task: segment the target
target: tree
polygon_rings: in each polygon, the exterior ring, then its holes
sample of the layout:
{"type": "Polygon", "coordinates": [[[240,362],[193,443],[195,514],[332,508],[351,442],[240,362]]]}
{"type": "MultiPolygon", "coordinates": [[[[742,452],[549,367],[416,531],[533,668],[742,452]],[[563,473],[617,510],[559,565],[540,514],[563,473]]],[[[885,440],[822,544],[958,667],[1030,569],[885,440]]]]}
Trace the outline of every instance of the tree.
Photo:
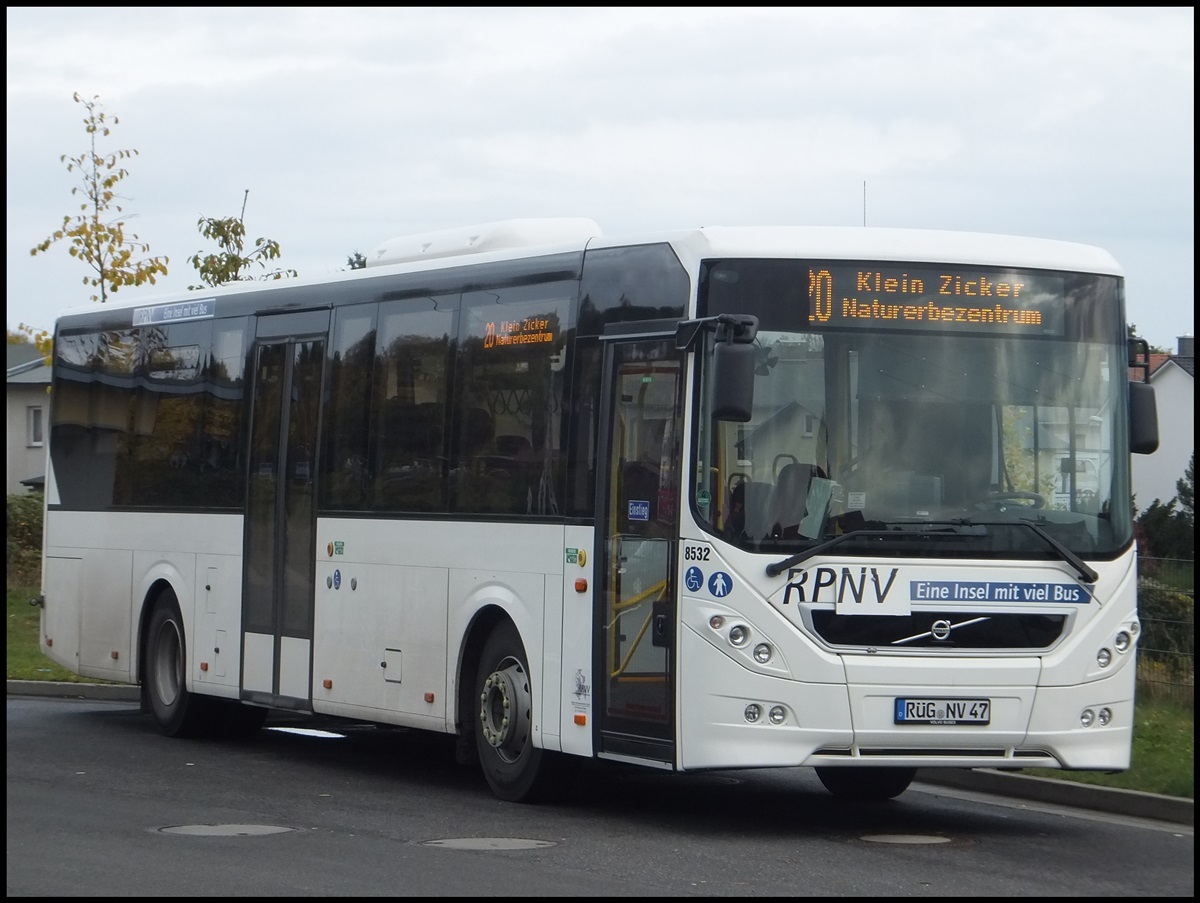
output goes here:
{"type": "MultiPolygon", "coordinates": [[[[218,244],[220,250],[216,253],[205,254],[202,250],[187,259],[199,273],[203,284],[188,286],[193,290],[241,281],[252,281],[254,277],[244,272],[255,264],[265,270],[267,261],[277,259],[282,255],[278,241],[262,237],[256,238],[252,249],[246,252],[244,217],[248,188],[244,195],[241,216],[223,218],[201,217],[197,225],[202,235],[218,244]]],[[[296,270],[277,267],[258,276],[262,280],[280,279],[297,275],[296,270]]]]}
{"type": "Polygon", "coordinates": [[[1194,451],[1193,451],[1183,477],[1176,482],[1177,496],[1180,505],[1181,513],[1194,528],[1194,451]]]}
{"type": "MultiPolygon", "coordinates": [[[[134,257],[147,254],[149,246],[132,233],[126,233],[117,186],[129,173],[120,163],[137,155],[137,150],[123,149],[102,155],[97,148],[97,140],[110,137],[110,126],[119,123],[118,117],[109,117],[101,110],[98,95],[86,100],[77,91],[72,98],[88,110],[84,122],[89,141],[89,149],[78,156],[61,155],[69,172],[78,172],[81,184],[71,188],[72,195],[83,196],[79,214],[64,217],[62,227],[30,250],[32,256],[42,253],[62,239],[70,242],[68,253],[88,264],[95,273],[82,281],[99,290],[90,299],[102,303],[121,287],[155,283],[155,275],[167,275],[168,257],[134,257]]],[[[38,331],[21,323],[21,328],[39,341],[38,331]]],[[[42,331],[41,339],[48,341],[48,336],[42,331]]]]}
{"type": "Polygon", "coordinates": [[[1136,526],[1146,554],[1151,557],[1194,560],[1194,451],[1184,475],[1176,484],[1178,496],[1164,504],[1156,498],[1148,509],[1137,518],[1136,526]],[[1176,511],[1177,501],[1180,507],[1176,511]]]}
{"type": "Polygon", "coordinates": [[[366,268],[366,258],[362,253],[356,250],[347,259],[348,266],[351,270],[358,269],[366,268]]]}

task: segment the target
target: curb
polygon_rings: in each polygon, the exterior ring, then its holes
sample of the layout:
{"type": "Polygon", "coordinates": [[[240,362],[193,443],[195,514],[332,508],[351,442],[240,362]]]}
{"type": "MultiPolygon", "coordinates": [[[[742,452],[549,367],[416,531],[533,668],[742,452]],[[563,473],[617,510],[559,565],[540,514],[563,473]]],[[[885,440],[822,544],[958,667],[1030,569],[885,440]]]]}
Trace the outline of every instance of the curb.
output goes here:
{"type": "Polygon", "coordinates": [[[134,685],[118,684],[103,684],[79,682],[67,682],[8,679],[7,683],[8,687],[8,695],[23,695],[122,701],[140,701],[140,688],[134,685]]]}
{"type": "Polygon", "coordinates": [[[997,794],[1046,803],[1082,808],[1113,814],[1165,821],[1194,827],[1194,799],[1087,784],[1074,781],[1005,772],[989,768],[964,769],[932,768],[919,770],[916,780],[948,787],[997,794]]]}
{"type": "MultiPolygon", "coordinates": [[[[1007,796],[1047,803],[1194,826],[1194,800],[1190,799],[1006,772],[988,768],[965,769],[947,768],[919,769],[916,781],[948,787],[1007,796]]],[[[141,689],[133,685],[20,680],[7,680],[8,694],[139,702],[141,689]]]]}

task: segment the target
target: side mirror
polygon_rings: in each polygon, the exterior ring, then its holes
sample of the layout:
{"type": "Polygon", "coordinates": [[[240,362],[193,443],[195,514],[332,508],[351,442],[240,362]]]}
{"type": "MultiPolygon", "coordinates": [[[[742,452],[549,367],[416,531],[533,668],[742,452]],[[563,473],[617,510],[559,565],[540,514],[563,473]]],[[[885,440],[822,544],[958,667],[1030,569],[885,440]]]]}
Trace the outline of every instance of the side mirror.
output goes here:
{"type": "Polygon", "coordinates": [[[757,356],[754,344],[718,341],[713,351],[713,399],[712,416],[714,420],[748,422],[752,415],[754,381],[757,356]]]}
{"type": "Polygon", "coordinates": [[[1159,434],[1154,386],[1144,382],[1129,382],[1130,416],[1130,451],[1135,454],[1151,454],[1158,450],[1159,444],[1159,434]]]}

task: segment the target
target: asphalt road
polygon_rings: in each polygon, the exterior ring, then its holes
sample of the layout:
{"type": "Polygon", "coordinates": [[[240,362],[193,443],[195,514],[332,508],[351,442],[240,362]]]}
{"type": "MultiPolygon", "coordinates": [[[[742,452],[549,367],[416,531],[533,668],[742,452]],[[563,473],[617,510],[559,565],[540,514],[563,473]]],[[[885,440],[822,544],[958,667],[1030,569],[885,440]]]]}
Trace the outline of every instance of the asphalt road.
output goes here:
{"type": "MultiPolygon", "coordinates": [[[[1002,795],[1041,803],[1087,809],[1094,811],[1194,826],[1194,800],[1149,793],[1102,787],[1071,781],[1037,777],[988,769],[925,769],[918,773],[918,782],[976,792],[1002,795]]],[[[8,680],[9,695],[39,695],[61,697],[138,701],[138,689],[132,686],[42,681],[20,681],[8,680]]]]}
{"type": "Polygon", "coordinates": [[[11,694],[7,704],[6,866],[8,896],[525,896],[709,896],[1194,897],[1194,837],[1189,827],[917,782],[904,795],[885,803],[847,804],[824,791],[811,768],[770,769],[685,775],[580,760],[561,796],[543,806],[502,803],[490,793],[478,768],[457,766],[447,735],[327,721],[328,734],[292,727],[298,720],[280,712],[250,742],[183,740],[161,737],[133,701],[81,698],[77,695],[53,698],[11,694]]]}

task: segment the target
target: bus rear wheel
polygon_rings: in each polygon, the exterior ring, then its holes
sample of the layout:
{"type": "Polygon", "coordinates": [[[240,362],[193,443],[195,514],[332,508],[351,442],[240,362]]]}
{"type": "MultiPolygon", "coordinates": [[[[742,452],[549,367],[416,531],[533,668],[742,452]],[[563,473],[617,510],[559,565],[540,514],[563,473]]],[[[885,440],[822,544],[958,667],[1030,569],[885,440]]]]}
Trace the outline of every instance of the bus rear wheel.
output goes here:
{"type": "Polygon", "coordinates": [[[169,589],[161,594],[152,613],[147,635],[143,695],[146,705],[159,732],[169,737],[215,737],[232,739],[252,735],[262,727],[268,714],[268,709],[241,704],[235,700],[198,696],[186,690],[187,663],[185,634],[177,598],[169,589]]]}
{"type": "Polygon", "coordinates": [[[841,799],[855,801],[883,801],[897,797],[908,788],[916,774],[916,768],[878,767],[816,767],[816,773],[821,782],[830,793],[841,799]]]}
{"type": "Polygon", "coordinates": [[[199,735],[207,722],[207,714],[202,700],[196,698],[186,690],[186,650],[185,635],[179,607],[174,593],[168,589],[160,595],[152,612],[147,635],[143,693],[148,709],[159,732],[169,737],[186,737],[199,735]]]}
{"type": "Polygon", "coordinates": [[[514,802],[530,802],[542,797],[547,787],[550,755],[535,747],[532,736],[533,695],[526,654],[515,626],[508,621],[495,628],[485,643],[480,657],[476,680],[474,732],[478,757],[488,784],[498,799],[514,802]]]}

